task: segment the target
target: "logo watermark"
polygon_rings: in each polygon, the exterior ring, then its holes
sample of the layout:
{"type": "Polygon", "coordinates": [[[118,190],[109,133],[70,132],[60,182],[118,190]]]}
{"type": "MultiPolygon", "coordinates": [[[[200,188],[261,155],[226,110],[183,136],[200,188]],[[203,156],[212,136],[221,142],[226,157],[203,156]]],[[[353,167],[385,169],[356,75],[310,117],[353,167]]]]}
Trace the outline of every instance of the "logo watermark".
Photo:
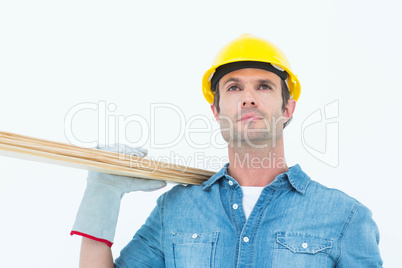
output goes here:
{"type": "Polygon", "coordinates": [[[305,150],[318,160],[332,167],[337,167],[339,164],[339,101],[337,100],[326,105],[322,108],[315,111],[308,116],[304,121],[301,128],[301,141],[305,150]],[[310,127],[318,126],[324,129],[325,134],[324,141],[324,149],[320,149],[316,146],[311,143],[309,143],[305,133],[310,127]]]}
{"type": "MultiPolygon", "coordinates": [[[[268,146],[275,147],[278,138],[283,134],[281,125],[285,119],[281,115],[269,117],[256,110],[244,111],[240,109],[231,117],[222,114],[218,117],[220,128],[216,128],[216,120],[213,116],[197,115],[187,116],[178,106],[168,103],[154,103],[150,105],[149,117],[139,114],[124,115],[119,113],[116,104],[100,101],[96,103],[86,102],[75,105],[66,113],[64,125],[65,131],[65,136],[70,143],[77,146],[94,148],[99,145],[108,146],[114,144],[124,144],[130,147],[149,147],[155,149],[164,149],[173,148],[181,142],[185,141],[188,146],[195,151],[210,148],[223,149],[229,146],[240,146],[244,143],[251,148],[260,149],[268,146]],[[91,139],[79,137],[78,130],[73,128],[74,122],[89,111],[97,124],[97,136],[91,139]],[[176,123],[174,130],[175,135],[169,139],[160,139],[157,134],[158,122],[168,112],[176,123]],[[134,138],[128,134],[128,129],[134,125],[138,135],[134,138]],[[257,120],[247,120],[250,113],[257,117],[257,120]],[[255,121],[260,122],[255,125],[255,121]]],[[[301,128],[301,142],[306,151],[320,161],[332,167],[337,167],[339,163],[339,101],[336,100],[313,112],[303,121],[301,128]],[[323,140],[324,146],[318,146],[308,138],[317,137],[317,133],[309,131],[318,127],[326,133],[320,136],[323,140]]],[[[161,157],[152,160],[183,166],[195,166],[199,167],[217,169],[228,161],[227,157],[215,157],[196,153],[191,157],[182,157],[172,153],[165,158],[161,157]]],[[[244,155],[235,159],[237,165],[252,167],[278,167],[286,164],[285,160],[274,155],[270,155],[262,159],[244,155]]]]}

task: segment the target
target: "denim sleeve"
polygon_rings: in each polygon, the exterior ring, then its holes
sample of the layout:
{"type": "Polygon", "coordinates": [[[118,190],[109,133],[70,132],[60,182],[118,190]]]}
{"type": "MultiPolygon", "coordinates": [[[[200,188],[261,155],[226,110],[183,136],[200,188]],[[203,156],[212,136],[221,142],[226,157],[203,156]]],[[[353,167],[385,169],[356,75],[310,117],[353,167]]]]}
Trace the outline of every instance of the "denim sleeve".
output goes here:
{"type": "Polygon", "coordinates": [[[133,238],[123,249],[120,253],[120,255],[115,262],[115,267],[153,267],[151,268],[160,267],[165,267],[162,238],[163,233],[162,214],[162,206],[164,195],[162,195],[158,200],[157,205],[151,213],[144,225],[142,225],[133,238]]]}
{"type": "Polygon", "coordinates": [[[375,268],[382,267],[383,263],[380,254],[378,245],[379,243],[379,233],[377,225],[372,218],[371,211],[361,204],[358,204],[356,208],[352,212],[349,217],[348,222],[345,226],[343,233],[343,237],[341,237],[341,252],[336,267],[340,268],[347,267],[352,267],[356,268],[360,267],[369,268],[375,268]]]}

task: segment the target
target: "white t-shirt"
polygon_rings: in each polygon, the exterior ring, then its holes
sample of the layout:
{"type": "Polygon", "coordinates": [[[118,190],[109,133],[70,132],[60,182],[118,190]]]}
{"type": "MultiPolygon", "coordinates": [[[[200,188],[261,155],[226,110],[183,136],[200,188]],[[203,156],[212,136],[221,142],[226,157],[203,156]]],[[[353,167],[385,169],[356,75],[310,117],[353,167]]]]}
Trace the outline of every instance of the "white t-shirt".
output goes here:
{"type": "Polygon", "coordinates": [[[242,186],[241,187],[243,194],[243,207],[246,218],[247,220],[251,213],[256,203],[259,198],[264,187],[243,186],[242,186]]]}

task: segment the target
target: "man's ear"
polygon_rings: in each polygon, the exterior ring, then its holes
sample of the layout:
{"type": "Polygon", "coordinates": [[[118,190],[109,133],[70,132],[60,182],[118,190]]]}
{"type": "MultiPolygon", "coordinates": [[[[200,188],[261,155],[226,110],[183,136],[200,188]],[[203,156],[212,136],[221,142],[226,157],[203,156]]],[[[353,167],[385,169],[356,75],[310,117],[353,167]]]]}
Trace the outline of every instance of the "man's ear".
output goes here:
{"type": "Polygon", "coordinates": [[[217,121],[218,123],[219,121],[219,113],[218,113],[216,108],[213,102],[212,104],[211,102],[210,106],[215,118],[217,121]]]}
{"type": "Polygon", "coordinates": [[[293,99],[289,99],[286,105],[286,108],[284,112],[283,113],[284,118],[284,122],[287,122],[292,116],[295,110],[296,105],[296,101],[293,99]]]}

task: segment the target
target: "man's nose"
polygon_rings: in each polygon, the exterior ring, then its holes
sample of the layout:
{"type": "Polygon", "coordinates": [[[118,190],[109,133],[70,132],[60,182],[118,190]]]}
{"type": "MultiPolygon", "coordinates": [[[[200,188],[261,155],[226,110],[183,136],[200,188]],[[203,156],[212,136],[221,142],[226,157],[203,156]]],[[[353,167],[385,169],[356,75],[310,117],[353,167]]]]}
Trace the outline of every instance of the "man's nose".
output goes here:
{"type": "Polygon", "coordinates": [[[258,104],[255,98],[251,92],[247,90],[245,90],[243,96],[242,100],[241,105],[242,108],[257,107],[258,107],[258,104]]]}

